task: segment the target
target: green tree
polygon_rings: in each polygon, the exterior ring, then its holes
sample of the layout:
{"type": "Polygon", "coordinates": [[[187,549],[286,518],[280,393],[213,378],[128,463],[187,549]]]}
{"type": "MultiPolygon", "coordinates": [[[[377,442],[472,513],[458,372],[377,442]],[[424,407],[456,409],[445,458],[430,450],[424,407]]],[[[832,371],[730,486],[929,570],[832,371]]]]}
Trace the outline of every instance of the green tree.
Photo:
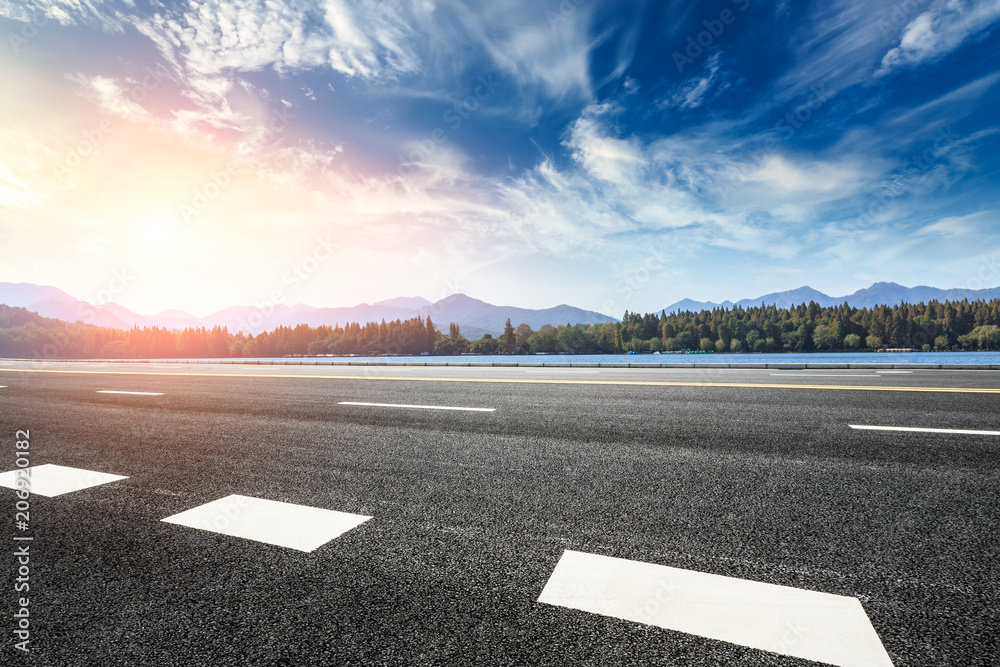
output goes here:
{"type": "Polygon", "coordinates": [[[975,327],[969,334],[962,335],[958,337],[958,342],[965,347],[971,347],[974,345],[979,349],[997,349],[1000,345],[1000,326],[992,325],[983,325],[975,327]]]}
{"type": "Polygon", "coordinates": [[[815,327],[813,334],[813,341],[816,348],[825,350],[833,347],[836,343],[836,339],[830,327],[825,324],[820,324],[815,327]]]}
{"type": "Polygon", "coordinates": [[[521,323],[515,330],[515,351],[519,354],[527,354],[530,350],[530,346],[528,342],[533,332],[530,326],[525,323],[521,323]]]}
{"type": "Polygon", "coordinates": [[[497,352],[500,342],[498,339],[494,339],[491,334],[486,333],[482,338],[470,343],[469,348],[469,352],[476,354],[494,354],[497,352]]]}
{"type": "Polygon", "coordinates": [[[674,339],[678,350],[690,350],[694,349],[698,342],[694,335],[689,331],[682,331],[674,339]]]}
{"type": "Polygon", "coordinates": [[[516,341],[516,334],[510,319],[508,318],[505,324],[504,331],[500,338],[500,350],[505,354],[510,354],[514,352],[516,341]]]}

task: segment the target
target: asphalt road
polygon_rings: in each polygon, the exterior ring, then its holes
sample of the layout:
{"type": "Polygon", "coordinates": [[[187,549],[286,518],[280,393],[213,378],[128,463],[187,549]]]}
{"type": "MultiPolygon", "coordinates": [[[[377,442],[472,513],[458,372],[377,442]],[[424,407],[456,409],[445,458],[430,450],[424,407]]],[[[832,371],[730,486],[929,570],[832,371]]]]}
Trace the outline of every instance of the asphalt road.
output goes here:
{"type": "MultiPolygon", "coordinates": [[[[854,430],[849,424],[1000,431],[1000,371],[916,371],[908,372],[661,369],[393,368],[0,363],[0,472],[15,469],[15,430],[30,429],[31,460],[128,476],[123,480],[49,498],[31,495],[31,654],[14,649],[15,594],[5,582],[2,665],[807,665],[805,660],[537,601],[565,549],[858,598],[896,666],[1000,664],[1000,435],[854,430]],[[161,521],[230,493],[371,516],[370,520],[309,553],[161,521]],[[492,413],[350,405],[341,402],[492,408],[492,413]],[[96,393],[106,391],[158,392],[157,396],[96,393]]],[[[15,491],[1,488],[4,553],[12,553],[15,491]]],[[[15,581],[18,564],[10,555],[0,558],[6,583],[15,581]]]]}

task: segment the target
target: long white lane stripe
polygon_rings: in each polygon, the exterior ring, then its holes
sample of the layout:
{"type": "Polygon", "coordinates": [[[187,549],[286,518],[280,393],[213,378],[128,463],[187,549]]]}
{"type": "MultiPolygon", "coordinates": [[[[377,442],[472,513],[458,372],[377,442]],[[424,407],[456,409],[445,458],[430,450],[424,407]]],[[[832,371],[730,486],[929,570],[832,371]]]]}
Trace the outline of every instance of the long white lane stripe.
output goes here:
{"type": "Polygon", "coordinates": [[[143,392],[129,391],[107,390],[100,390],[95,393],[117,394],[138,395],[147,395],[151,396],[160,395],[164,395],[164,392],[143,392]]]}
{"type": "Polygon", "coordinates": [[[493,408],[459,407],[401,404],[392,404],[361,402],[339,402],[340,405],[366,406],[375,407],[389,407],[419,409],[448,410],[491,412],[496,410],[493,408]]]}
{"type": "Polygon", "coordinates": [[[872,377],[877,378],[881,376],[874,374],[805,374],[784,372],[786,373],[771,373],[770,376],[775,377],[797,378],[800,377],[872,377]]]}
{"type": "Polygon", "coordinates": [[[858,425],[848,424],[851,429],[866,430],[896,431],[911,432],[945,433],[954,434],[985,435],[1000,436],[1000,431],[971,430],[967,429],[951,429],[929,428],[862,425],[858,425]]]}
{"type": "Polygon", "coordinates": [[[571,375],[594,374],[598,374],[602,371],[596,370],[559,369],[527,369],[526,372],[531,373],[542,373],[565,374],[571,375]]]}
{"type": "Polygon", "coordinates": [[[892,663],[859,600],[854,598],[567,550],[566,549],[539,598],[539,602],[623,619],[781,654],[844,667],[892,667],[892,663]]]}

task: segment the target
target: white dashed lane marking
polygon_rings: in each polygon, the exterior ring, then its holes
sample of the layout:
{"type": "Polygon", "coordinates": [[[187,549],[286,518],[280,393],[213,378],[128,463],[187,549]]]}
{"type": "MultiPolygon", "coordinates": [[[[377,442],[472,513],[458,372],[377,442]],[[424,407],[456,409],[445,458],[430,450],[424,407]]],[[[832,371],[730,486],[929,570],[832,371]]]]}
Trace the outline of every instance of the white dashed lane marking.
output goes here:
{"type": "Polygon", "coordinates": [[[231,495],[161,520],[170,523],[308,552],[312,551],[367,521],[373,517],[238,495],[231,495]]]}
{"type": "Polygon", "coordinates": [[[108,390],[100,390],[95,393],[112,394],[139,395],[155,396],[164,395],[164,392],[144,392],[130,391],[108,390]]]}
{"type": "Polygon", "coordinates": [[[27,489],[30,493],[48,497],[52,497],[128,478],[123,476],[51,464],[44,464],[6,472],[0,475],[0,486],[13,489],[27,489]]]}
{"type": "Polygon", "coordinates": [[[834,377],[866,377],[877,378],[881,376],[874,374],[803,374],[797,373],[791,374],[787,373],[771,373],[770,376],[775,377],[834,377]]]}
{"type": "Polygon", "coordinates": [[[492,412],[496,410],[492,408],[460,407],[421,405],[403,404],[392,404],[361,402],[339,402],[338,405],[364,406],[371,407],[384,407],[395,408],[418,409],[446,410],[465,411],[492,412]]]}
{"type": "Polygon", "coordinates": [[[859,600],[855,598],[567,550],[563,554],[539,598],[539,602],[627,620],[794,657],[845,667],[893,667],[891,661],[859,600]]]}
{"type": "Polygon", "coordinates": [[[930,428],[865,425],[857,425],[849,424],[850,428],[858,430],[868,430],[889,431],[939,433],[952,434],[981,435],[1000,436],[1000,431],[973,430],[967,429],[952,429],[930,428]]]}

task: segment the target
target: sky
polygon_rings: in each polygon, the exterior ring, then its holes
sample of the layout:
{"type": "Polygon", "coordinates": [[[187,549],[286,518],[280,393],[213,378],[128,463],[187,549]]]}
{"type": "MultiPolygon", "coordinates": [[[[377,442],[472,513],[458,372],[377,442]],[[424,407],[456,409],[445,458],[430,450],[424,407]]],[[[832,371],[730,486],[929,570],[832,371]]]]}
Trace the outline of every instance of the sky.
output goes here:
{"type": "Polygon", "coordinates": [[[53,285],[89,302],[113,301],[145,315],[176,308],[201,316],[232,305],[295,304],[346,306],[406,295],[436,300],[458,291],[495,304],[539,308],[565,303],[619,317],[625,311],[654,312],[683,298],[731,301],[807,285],[838,297],[879,281],[950,288],[1000,286],[1000,12],[1000,0],[787,1],[413,0],[294,1],[0,0],[0,281],[53,285]]]}

